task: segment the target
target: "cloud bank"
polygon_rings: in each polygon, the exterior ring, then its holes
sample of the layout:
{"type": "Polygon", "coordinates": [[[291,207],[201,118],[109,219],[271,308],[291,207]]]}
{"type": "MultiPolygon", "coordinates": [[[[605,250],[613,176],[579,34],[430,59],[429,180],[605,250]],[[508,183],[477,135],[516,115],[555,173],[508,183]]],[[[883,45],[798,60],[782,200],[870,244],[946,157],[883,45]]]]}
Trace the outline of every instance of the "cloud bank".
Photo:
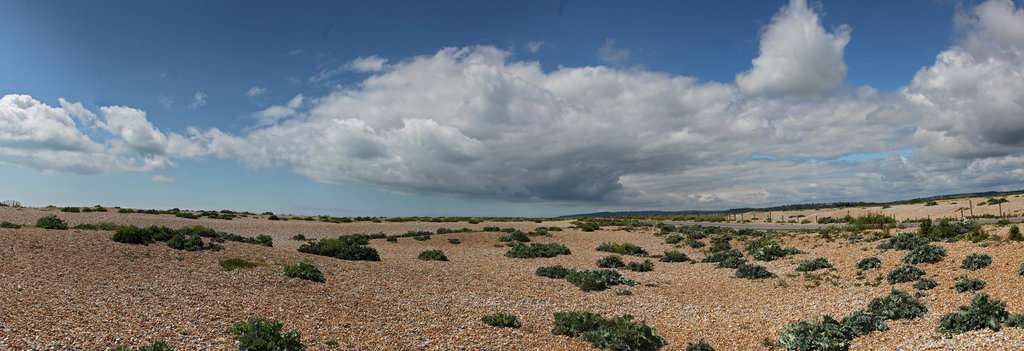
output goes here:
{"type": "Polygon", "coordinates": [[[147,120],[144,111],[122,106],[100,106],[98,116],[81,105],[60,100],[60,107],[49,106],[24,95],[8,95],[0,99],[0,162],[51,172],[93,173],[173,168],[175,159],[212,157],[238,161],[249,167],[281,167],[324,183],[364,186],[398,193],[595,205],[611,208],[710,208],[817,201],[887,199],[938,193],[1024,186],[1024,34],[1024,12],[1008,0],[991,0],[957,15],[961,38],[896,92],[881,93],[872,88],[843,86],[846,68],[842,55],[853,31],[845,26],[826,31],[818,13],[801,0],[794,0],[780,10],[761,34],[761,51],[749,70],[738,74],[735,82],[701,82],[694,78],[635,68],[563,67],[545,73],[538,62],[513,60],[513,53],[490,46],[444,48],[434,54],[394,60],[375,57],[352,61],[349,69],[369,75],[358,84],[339,86],[323,97],[297,97],[255,114],[257,124],[241,133],[190,129],[185,135],[160,131],[147,120]],[[852,162],[839,160],[846,155],[882,153],[890,156],[852,162]],[[85,131],[105,132],[105,142],[94,141],[85,131]],[[903,156],[893,150],[914,150],[903,156]]]}

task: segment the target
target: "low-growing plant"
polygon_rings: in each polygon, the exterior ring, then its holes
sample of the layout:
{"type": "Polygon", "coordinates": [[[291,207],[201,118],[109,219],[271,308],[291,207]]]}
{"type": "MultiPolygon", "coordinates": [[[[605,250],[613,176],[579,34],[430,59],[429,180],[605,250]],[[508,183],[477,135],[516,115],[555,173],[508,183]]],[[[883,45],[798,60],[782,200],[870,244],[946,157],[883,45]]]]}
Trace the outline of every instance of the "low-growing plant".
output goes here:
{"type": "Polygon", "coordinates": [[[204,249],[204,244],[202,238],[196,234],[189,235],[187,239],[185,235],[181,233],[176,233],[166,242],[168,247],[178,250],[193,251],[200,251],[204,249]]]}
{"type": "Polygon", "coordinates": [[[778,346],[789,350],[846,350],[850,347],[851,340],[846,334],[842,324],[834,319],[829,315],[825,315],[821,321],[813,320],[795,322],[789,325],[779,338],[778,346]]]}
{"type": "Polygon", "coordinates": [[[989,294],[981,293],[977,293],[968,306],[960,306],[958,312],[947,314],[941,318],[937,331],[947,336],[964,333],[970,331],[984,329],[990,329],[994,331],[1001,330],[1003,322],[1010,319],[1011,315],[1005,310],[1006,304],[998,300],[990,300],[989,294]]]}
{"type": "Polygon", "coordinates": [[[878,249],[911,250],[919,246],[927,245],[929,241],[928,237],[912,233],[902,233],[877,246],[878,249]]]}
{"type": "Polygon", "coordinates": [[[758,265],[750,264],[743,264],[737,268],[735,275],[736,277],[741,278],[754,280],[757,279],[763,279],[772,277],[773,275],[766,267],[758,265]]]}
{"type": "Polygon", "coordinates": [[[929,290],[937,286],[938,284],[936,281],[928,278],[922,278],[915,282],[912,286],[917,289],[922,290],[929,290]]]}
{"type": "Polygon", "coordinates": [[[308,253],[325,256],[333,257],[345,260],[355,260],[380,261],[379,253],[373,248],[366,246],[369,242],[369,236],[362,234],[356,234],[354,235],[344,235],[337,238],[327,238],[316,241],[314,240],[302,245],[298,248],[298,252],[308,253]]]}
{"type": "Polygon", "coordinates": [[[968,256],[962,261],[961,268],[970,270],[972,271],[984,268],[990,265],[992,261],[991,255],[983,254],[973,254],[968,256]]]}
{"type": "Polygon", "coordinates": [[[744,256],[740,251],[736,250],[730,250],[732,251],[721,252],[712,254],[702,259],[701,263],[719,263],[724,261],[730,258],[730,257],[741,258],[744,256]]]}
{"type": "Polygon", "coordinates": [[[495,313],[495,314],[483,316],[481,320],[483,323],[494,327],[505,328],[520,328],[521,325],[516,316],[511,314],[495,313]]]}
{"type": "Polygon", "coordinates": [[[260,262],[250,261],[243,258],[230,258],[228,259],[220,260],[219,263],[223,270],[230,271],[236,269],[250,269],[261,266],[263,266],[266,264],[260,262]]]}
{"type": "Polygon", "coordinates": [[[911,264],[930,263],[936,263],[941,261],[945,257],[947,252],[944,248],[934,245],[927,244],[918,246],[911,250],[904,258],[904,262],[911,264]]]}
{"type": "Polygon", "coordinates": [[[1012,241],[1024,241],[1024,235],[1021,234],[1021,232],[1020,228],[1016,225],[1012,225],[1009,230],[1009,234],[1007,238],[1012,241]]]}
{"type": "Polygon", "coordinates": [[[307,238],[303,235],[305,234],[297,234],[292,237],[292,240],[299,241],[305,241],[306,239],[307,238]]]}
{"type": "Polygon", "coordinates": [[[558,312],[554,314],[555,319],[552,333],[558,335],[564,335],[572,337],[581,337],[586,341],[591,342],[592,347],[616,350],[656,350],[665,344],[664,339],[657,335],[656,330],[648,326],[642,321],[638,323],[633,321],[634,317],[630,315],[624,315],[607,320],[595,313],[587,311],[574,311],[570,312],[558,312]]]}
{"type": "Polygon", "coordinates": [[[527,242],[531,241],[528,235],[521,231],[517,230],[513,232],[499,237],[499,241],[504,242],[510,242],[514,241],[523,242],[527,242]]]}
{"type": "Polygon", "coordinates": [[[448,241],[451,244],[461,244],[461,241],[457,238],[449,238],[448,241]]]}
{"type": "Polygon", "coordinates": [[[921,278],[925,273],[924,271],[917,267],[905,264],[893,270],[888,273],[887,278],[889,284],[896,284],[906,282],[915,281],[921,278]]]}
{"type": "Polygon", "coordinates": [[[61,230],[65,230],[69,228],[68,224],[66,222],[55,215],[50,215],[38,219],[35,226],[38,228],[49,229],[61,230]]]}
{"type": "Polygon", "coordinates": [[[663,255],[659,260],[661,262],[683,262],[690,261],[690,258],[686,254],[679,251],[666,251],[663,255]]]}
{"type": "Polygon", "coordinates": [[[563,279],[570,273],[574,271],[559,265],[552,266],[540,267],[535,271],[535,275],[545,277],[557,279],[563,279]]]}
{"type": "Polygon", "coordinates": [[[315,265],[304,262],[300,262],[295,265],[284,265],[284,274],[288,277],[298,278],[315,282],[326,282],[322,273],[315,265]]]}
{"type": "Polygon", "coordinates": [[[301,336],[298,331],[287,332],[282,334],[280,330],[284,327],[278,320],[267,320],[260,318],[253,318],[246,321],[240,321],[233,324],[229,331],[235,339],[239,341],[239,351],[261,350],[292,351],[299,351],[305,348],[301,343],[301,336]]]}
{"type": "Polygon", "coordinates": [[[648,255],[648,252],[642,248],[634,244],[628,243],[618,243],[604,242],[595,249],[598,251],[608,252],[625,255],[629,255],[643,257],[648,255]]]}
{"type": "Polygon", "coordinates": [[[735,269],[747,263],[746,259],[739,257],[729,257],[723,261],[719,262],[716,268],[726,268],[735,269]]]}
{"type": "Polygon", "coordinates": [[[665,238],[665,243],[668,244],[676,244],[681,242],[685,239],[682,236],[678,235],[671,235],[665,238]]]}
{"type": "Polygon", "coordinates": [[[581,222],[576,226],[580,229],[585,232],[592,232],[600,229],[600,227],[597,223],[589,222],[581,222]]]}
{"type": "Polygon", "coordinates": [[[629,296],[633,295],[633,292],[631,290],[627,289],[617,289],[616,291],[616,295],[621,296],[629,296]]]}
{"type": "Polygon", "coordinates": [[[570,249],[561,244],[555,243],[541,244],[537,243],[533,243],[528,246],[521,243],[515,243],[510,250],[505,253],[505,257],[516,258],[523,258],[554,257],[560,255],[567,255],[571,254],[570,249]]]}
{"type": "Polygon", "coordinates": [[[907,319],[913,319],[921,316],[927,312],[928,308],[916,298],[905,292],[893,288],[888,295],[874,299],[869,303],[868,310],[871,314],[883,317],[888,320],[907,319]]]}
{"type": "Polygon", "coordinates": [[[821,269],[831,268],[834,266],[828,262],[827,259],[819,257],[814,259],[802,261],[795,270],[799,272],[809,272],[821,269]]]}
{"type": "Polygon", "coordinates": [[[644,272],[653,271],[655,265],[649,260],[645,260],[642,262],[630,262],[626,265],[625,269],[632,271],[639,272],[644,272]]]}
{"type": "Polygon", "coordinates": [[[596,270],[574,271],[569,272],[565,277],[568,282],[578,287],[584,291],[598,291],[605,290],[607,287],[617,285],[627,285],[632,286],[637,284],[637,283],[622,276],[618,271],[605,269],[607,270],[596,270]]]}
{"type": "Polygon", "coordinates": [[[979,279],[969,278],[965,275],[961,275],[960,277],[956,278],[957,282],[954,284],[953,289],[960,293],[967,292],[973,292],[981,290],[986,286],[986,282],[979,279]]]}
{"type": "Polygon", "coordinates": [[[426,261],[448,261],[448,258],[444,254],[442,250],[427,250],[419,253],[418,259],[426,261]]]}
{"type": "Polygon", "coordinates": [[[687,347],[686,347],[685,351],[714,351],[713,347],[702,338],[695,343],[688,343],[687,347]]]}
{"type": "Polygon", "coordinates": [[[129,348],[124,346],[115,346],[107,351],[173,351],[174,349],[162,341],[156,341],[149,345],[145,345],[133,348],[129,348]]]}
{"type": "Polygon", "coordinates": [[[625,264],[622,259],[620,255],[610,255],[602,258],[597,261],[597,266],[601,268],[618,268],[625,267],[625,264]]]}
{"type": "Polygon", "coordinates": [[[752,257],[756,260],[765,261],[772,261],[787,255],[787,251],[782,248],[777,242],[766,236],[747,241],[746,248],[751,257],[752,257]]]}
{"type": "Polygon", "coordinates": [[[862,336],[874,331],[884,331],[889,329],[884,317],[870,313],[867,309],[861,309],[851,313],[841,321],[845,334],[851,339],[862,336]]]}
{"type": "Polygon", "coordinates": [[[865,270],[876,269],[881,267],[881,260],[876,257],[870,257],[861,260],[856,264],[856,268],[861,270],[865,270]]]}
{"type": "Polygon", "coordinates": [[[8,221],[4,221],[0,222],[0,228],[4,228],[17,229],[22,227],[23,226],[19,224],[15,224],[8,221]]]}
{"type": "Polygon", "coordinates": [[[1019,267],[1017,274],[1021,276],[1024,276],[1024,263],[1022,263],[1019,267]]]}

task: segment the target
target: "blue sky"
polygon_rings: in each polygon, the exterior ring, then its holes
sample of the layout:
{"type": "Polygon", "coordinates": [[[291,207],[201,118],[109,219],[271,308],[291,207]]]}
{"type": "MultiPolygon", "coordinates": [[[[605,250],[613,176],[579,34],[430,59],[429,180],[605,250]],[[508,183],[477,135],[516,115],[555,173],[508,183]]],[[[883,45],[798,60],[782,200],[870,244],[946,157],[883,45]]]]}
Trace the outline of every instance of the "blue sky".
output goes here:
{"type": "Polygon", "coordinates": [[[6,180],[0,195],[34,205],[116,205],[151,208],[213,208],[342,215],[552,215],[599,210],[642,209],[706,209],[821,201],[888,200],[950,192],[1021,188],[1024,171],[1021,83],[1004,78],[1023,71],[1024,17],[1019,1],[955,2],[928,0],[891,2],[793,1],[641,2],[584,1],[542,2],[129,2],[16,1],[0,3],[0,92],[9,103],[0,107],[0,172],[6,180]]]}

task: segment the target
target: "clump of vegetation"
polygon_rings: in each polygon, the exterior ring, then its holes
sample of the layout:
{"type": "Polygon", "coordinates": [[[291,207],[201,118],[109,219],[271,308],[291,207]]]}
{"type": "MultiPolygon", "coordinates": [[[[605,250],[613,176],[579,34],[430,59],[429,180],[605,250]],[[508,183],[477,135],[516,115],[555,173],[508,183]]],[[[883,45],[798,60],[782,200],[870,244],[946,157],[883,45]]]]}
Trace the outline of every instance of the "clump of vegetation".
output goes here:
{"type": "Polygon", "coordinates": [[[616,291],[616,295],[621,296],[629,296],[633,295],[633,292],[631,290],[627,289],[617,289],[616,291]]]}
{"type": "Polygon", "coordinates": [[[597,266],[601,268],[618,268],[625,267],[625,264],[622,259],[620,255],[610,255],[604,257],[597,261],[597,266]]]}
{"type": "Polygon", "coordinates": [[[193,251],[200,251],[204,249],[204,244],[202,238],[197,234],[188,235],[188,240],[183,233],[175,233],[166,243],[168,247],[178,250],[193,251]]]}
{"type": "Polygon", "coordinates": [[[251,269],[257,267],[263,266],[266,264],[259,262],[249,261],[243,258],[230,258],[228,259],[220,260],[219,263],[223,270],[230,271],[236,269],[251,269]]]}
{"type": "Polygon", "coordinates": [[[461,241],[457,238],[449,238],[448,241],[451,244],[461,244],[461,241]]]}
{"type": "Polygon", "coordinates": [[[624,255],[629,255],[641,257],[647,256],[648,252],[639,246],[629,243],[615,243],[605,242],[596,248],[597,251],[609,252],[624,255]]]}
{"type": "Polygon", "coordinates": [[[960,277],[956,278],[957,282],[954,285],[953,289],[960,293],[967,292],[973,292],[981,290],[986,286],[986,282],[982,280],[978,279],[969,278],[965,275],[961,275],[960,277]]]}
{"type": "Polygon", "coordinates": [[[777,345],[788,350],[845,350],[849,348],[851,341],[847,336],[842,324],[834,319],[830,315],[825,315],[822,321],[813,320],[805,321],[800,321],[790,324],[780,337],[777,345]]]}
{"type": "Polygon", "coordinates": [[[676,244],[681,242],[685,239],[682,236],[678,235],[671,235],[665,238],[665,244],[676,244]]]}
{"type": "Polygon", "coordinates": [[[565,277],[568,282],[578,287],[584,291],[599,291],[604,290],[610,286],[619,285],[625,285],[632,286],[637,284],[637,283],[622,276],[617,270],[596,270],[574,271],[569,272],[565,277]]]}
{"type": "Polygon", "coordinates": [[[881,267],[881,260],[876,257],[870,257],[861,260],[856,264],[856,268],[861,270],[865,270],[876,269],[881,267]]]}
{"type": "Polygon", "coordinates": [[[928,237],[912,233],[902,233],[877,246],[878,249],[884,250],[888,249],[903,250],[911,250],[919,246],[927,245],[929,241],[928,237]]]}
{"type": "Polygon", "coordinates": [[[928,311],[927,307],[916,298],[907,293],[893,288],[889,295],[873,299],[869,304],[868,309],[872,314],[883,317],[888,320],[907,319],[913,319],[921,316],[928,311]]]}
{"type": "Polygon", "coordinates": [[[770,261],[790,255],[800,253],[800,251],[794,248],[783,249],[777,242],[766,236],[747,241],[746,248],[751,257],[752,257],[756,260],[765,261],[770,261]]]}
{"type": "Polygon", "coordinates": [[[746,259],[738,257],[727,257],[724,261],[720,262],[716,266],[716,268],[726,268],[735,269],[747,263],[746,259]]]}
{"type": "Polygon", "coordinates": [[[918,267],[904,264],[904,265],[893,270],[888,273],[887,278],[889,284],[896,284],[906,282],[915,281],[921,278],[926,273],[918,267]]]}
{"type": "Polygon", "coordinates": [[[721,252],[712,254],[702,259],[701,263],[719,263],[733,257],[738,258],[742,258],[743,254],[737,250],[730,250],[732,251],[721,252]]]}
{"type": "Polygon", "coordinates": [[[22,227],[22,225],[13,223],[8,221],[3,221],[1,222],[0,223],[0,228],[4,228],[17,229],[22,227]]]}
{"type": "Polygon", "coordinates": [[[564,267],[559,265],[552,266],[540,267],[535,271],[535,275],[545,277],[557,279],[563,279],[570,273],[575,271],[564,267]]]}
{"type": "Polygon", "coordinates": [[[710,344],[706,342],[702,337],[695,343],[688,343],[687,347],[686,347],[685,351],[715,351],[710,344]]]}
{"type": "MultiPolygon", "coordinates": [[[[229,233],[220,232],[201,226],[187,227],[175,230],[165,227],[150,226],[143,228],[132,226],[117,226],[111,240],[122,243],[146,245],[155,242],[167,242],[168,246],[177,249],[195,251],[204,249],[217,250],[224,248],[212,242],[218,242],[235,241],[272,247],[272,238],[268,235],[261,235],[254,238],[241,236],[229,233]],[[206,247],[202,246],[202,237],[210,238],[210,242],[206,247]]],[[[107,230],[112,229],[101,224],[100,229],[107,230]]]]}
{"type": "Polygon", "coordinates": [[[1021,232],[1020,228],[1016,225],[1012,225],[1009,230],[1009,232],[1008,239],[1014,241],[1024,241],[1024,235],[1021,234],[1021,232]]]}
{"type": "Polygon", "coordinates": [[[521,325],[516,316],[511,314],[495,313],[495,314],[483,316],[481,319],[483,323],[494,327],[505,328],[520,328],[521,325]]]}
{"type": "Polygon", "coordinates": [[[934,245],[927,244],[929,245],[924,245],[918,246],[911,250],[903,259],[907,263],[911,264],[930,263],[936,263],[941,261],[945,257],[947,252],[944,248],[934,245]]]}
{"type": "Polygon", "coordinates": [[[63,230],[67,230],[69,227],[67,223],[55,215],[50,215],[38,219],[35,226],[38,228],[48,229],[63,230]]]}
{"type": "Polygon", "coordinates": [[[426,261],[448,261],[448,258],[444,254],[442,250],[427,250],[419,253],[418,259],[426,261]]]}
{"type": "Polygon", "coordinates": [[[972,271],[984,268],[990,265],[992,261],[991,255],[983,254],[973,254],[968,256],[962,261],[961,268],[970,270],[972,271]]]}
{"type": "Polygon", "coordinates": [[[889,329],[884,317],[873,314],[866,309],[862,309],[853,312],[846,317],[841,322],[843,326],[845,334],[851,339],[862,336],[874,331],[884,331],[889,329]]]}
{"type": "Polygon", "coordinates": [[[284,272],[287,277],[299,278],[315,282],[325,282],[322,272],[314,265],[304,262],[300,262],[295,265],[284,265],[284,272]]]}
{"type": "Polygon", "coordinates": [[[929,290],[937,286],[939,284],[934,280],[926,278],[922,278],[912,285],[915,289],[923,290],[929,290]]]}
{"type": "Polygon", "coordinates": [[[929,219],[923,220],[920,224],[919,232],[921,235],[934,240],[940,240],[962,238],[971,238],[972,240],[988,236],[977,222],[969,220],[956,220],[945,218],[940,220],[937,224],[929,219]]]}
{"type": "Polygon", "coordinates": [[[947,314],[940,319],[940,324],[936,331],[947,336],[950,336],[975,330],[986,329],[997,331],[1001,330],[1003,322],[1010,321],[1017,325],[1018,317],[1011,318],[1011,314],[1005,310],[1006,304],[998,300],[990,300],[990,296],[984,293],[979,293],[972,300],[969,306],[960,306],[958,312],[947,314]]]}
{"type": "Polygon", "coordinates": [[[528,235],[522,231],[516,230],[516,231],[499,237],[499,242],[510,242],[514,241],[521,242],[527,242],[531,241],[528,235]]]}
{"type": "Polygon", "coordinates": [[[679,251],[666,251],[663,255],[659,260],[661,262],[683,262],[690,261],[690,258],[686,254],[679,251]]]}
{"type": "Polygon", "coordinates": [[[149,345],[145,345],[130,349],[124,346],[116,346],[108,350],[111,351],[173,351],[173,349],[163,341],[156,341],[149,345]]]}
{"type": "Polygon", "coordinates": [[[558,255],[567,255],[571,254],[571,250],[562,244],[554,243],[543,244],[533,243],[528,246],[521,243],[515,243],[508,252],[504,253],[506,257],[515,258],[535,258],[542,257],[546,258],[550,257],[554,257],[558,255]]]}
{"type": "Polygon", "coordinates": [[[773,275],[766,267],[758,265],[750,264],[743,264],[736,269],[735,276],[741,278],[754,280],[759,279],[763,279],[772,277],[773,275]]]}
{"type": "Polygon", "coordinates": [[[307,238],[303,235],[305,234],[297,234],[292,237],[292,240],[299,241],[305,241],[306,239],[307,238]]]}
{"type": "Polygon", "coordinates": [[[585,232],[592,232],[600,229],[600,227],[597,223],[591,222],[581,222],[577,224],[578,228],[585,232]]]}
{"type": "Polygon", "coordinates": [[[819,257],[814,259],[802,261],[795,270],[801,272],[809,272],[821,269],[831,268],[834,266],[828,262],[827,259],[819,257]]]}
{"type": "Polygon", "coordinates": [[[626,265],[625,269],[632,271],[639,272],[644,272],[653,271],[655,265],[649,260],[645,260],[641,263],[635,262],[630,262],[626,265]]]}
{"type": "Polygon", "coordinates": [[[642,321],[638,323],[633,321],[634,317],[630,315],[624,315],[607,320],[595,313],[587,311],[573,311],[571,312],[558,312],[554,314],[555,318],[552,334],[574,337],[582,337],[583,340],[591,342],[592,347],[616,350],[656,350],[666,343],[664,339],[657,335],[656,330],[642,321]]]}
{"type": "Polygon", "coordinates": [[[283,326],[279,321],[275,320],[268,321],[261,318],[253,318],[247,321],[241,321],[234,324],[229,330],[233,337],[239,341],[239,350],[262,350],[295,351],[303,350],[305,347],[301,343],[301,337],[297,330],[281,334],[281,330],[283,326]]]}
{"type": "Polygon", "coordinates": [[[300,246],[298,250],[300,252],[332,257],[345,260],[353,260],[380,261],[379,253],[373,248],[368,246],[370,236],[363,234],[354,234],[352,235],[342,235],[335,239],[331,238],[327,238],[316,241],[311,241],[300,246]]]}

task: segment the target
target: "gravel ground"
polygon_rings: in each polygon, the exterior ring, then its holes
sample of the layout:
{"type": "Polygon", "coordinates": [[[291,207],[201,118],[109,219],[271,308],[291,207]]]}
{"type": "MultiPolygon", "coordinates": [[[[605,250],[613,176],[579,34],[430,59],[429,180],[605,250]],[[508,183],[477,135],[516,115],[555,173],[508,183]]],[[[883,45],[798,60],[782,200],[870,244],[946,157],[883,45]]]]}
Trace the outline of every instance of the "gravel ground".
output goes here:
{"type": "MultiPolygon", "coordinates": [[[[631,296],[616,296],[614,287],[603,292],[583,292],[565,281],[534,276],[535,268],[557,264],[576,269],[596,269],[595,261],[607,254],[593,250],[603,241],[633,242],[656,254],[674,248],[649,231],[599,231],[588,233],[568,229],[533,241],[565,243],[573,255],[534,259],[504,258],[505,248],[493,247],[501,233],[461,233],[438,235],[424,242],[402,237],[397,244],[374,239],[370,245],[379,251],[382,262],[347,261],[296,252],[300,242],[289,239],[296,233],[315,239],[353,233],[403,233],[409,230],[494,226],[527,230],[541,226],[569,227],[569,222],[519,223],[333,223],[266,220],[264,216],[231,220],[185,219],[164,215],[101,213],[61,213],[53,210],[0,208],[0,219],[28,225],[44,215],[55,213],[72,225],[105,221],[140,226],[154,224],[176,228],[198,224],[244,236],[273,235],[274,248],[228,242],[222,252],[184,252],[158,244],[142,246],[112,242],[108,231],[22,229],[0,229],[0,349],[102,349],[116,345],[142,345],[161,339],[177,349],[237,349],[227,330],[236,321],[253,317],[274,318],[301,332],[303,342],[313,350],[367,350],[532,349],[586,350],[588,342],[550,334],[554,312],[585,308],[608,317],[629,313],[655,327],[668,343],[664,350],[678,350],[703,337],[717,350],[765,350],[764,339],[774,341],[790,322],[831,314],[840,317],[889,292],[890,284],[864,285],[899,265],[904,252],[875,250],[878,241],[850,244],[844,240],[826,241],[813,234],[797,234],[780,239],[784,246],[795,246],[808,253],[762,263],[778,277],[757,281],[734,278],[732,269],[714,269],[714,264],[656,263],[654,272],[621,272],[638,283],[631,296]],[[284,277],[280,265],[308,260],[325,272],[326,284],[284,277]],[[793,270],[801,260],[825,256],[835,267],[814,282],[793,270]],[[519,329],[500,329],[484,325],[479,318],[497,312],[514,313],[524,326],[519,329]],[[222,271],[217,262],[236,256],[268,263],[252,270],[222,271]],[[870,256],[880,257],[884,266],[858,277],[855,262],[870,256]],[[416,258],[420,250],[443,249],[450,262],[422,262],[416,258]],[[459,238],[462,244],[449,244],[446,238],[459,238]]],[[[941,243],[950,253],[941,263],[917,265],[940,284],[922,299],[930,311],[918,320],[890,322],[891,329],[854,339],[852,350],[1018,350],[1024,348],[1024,329],[1006,328],[999,332],[981,331],[944,339],[934,331],[941,316],[970,301],[972,295],[951,290],[955,277],[964,274],[987,281],[984,291],[1008,304],[1010,313],[1024,313],[1023,278],[1015,274],[1021,262],[1021,243],[996,243],[985,248],[971,243],[941,243]],[[972,272],[958,268],[962,258],[976,252],[993,256],[993,266],[972,272]]],[[[699,260],[705,254],[684,246],[678,249],[699,260]]],[[[913,293],[910,282],[895,287],[913,293]]]]}

